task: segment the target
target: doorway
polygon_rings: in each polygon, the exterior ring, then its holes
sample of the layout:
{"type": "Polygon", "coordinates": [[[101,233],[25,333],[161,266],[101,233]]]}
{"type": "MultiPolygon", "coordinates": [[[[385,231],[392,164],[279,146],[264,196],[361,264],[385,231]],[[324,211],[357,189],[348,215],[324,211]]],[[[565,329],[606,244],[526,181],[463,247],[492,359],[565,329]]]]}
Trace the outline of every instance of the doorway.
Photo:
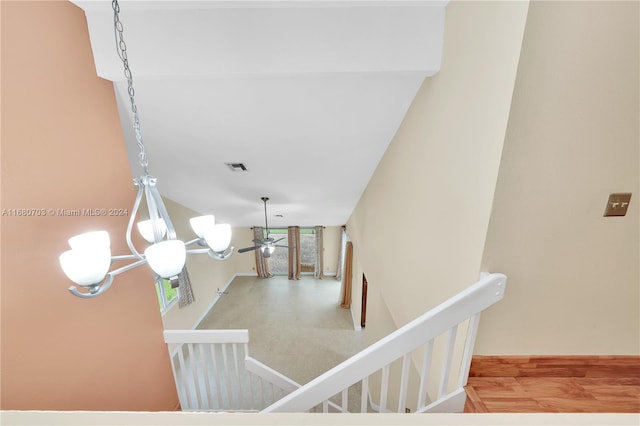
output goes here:
{"type": "Polygon", "coordinates": [[[364,273],[363,272],[362,279],[362,300],[361,307],[362,305],[361,314],[361,322],[360,324],[361,328],[365,328],[366,322],[366,315],[367,293],[367,289],[368,285],[366,277],[364,273]]]}

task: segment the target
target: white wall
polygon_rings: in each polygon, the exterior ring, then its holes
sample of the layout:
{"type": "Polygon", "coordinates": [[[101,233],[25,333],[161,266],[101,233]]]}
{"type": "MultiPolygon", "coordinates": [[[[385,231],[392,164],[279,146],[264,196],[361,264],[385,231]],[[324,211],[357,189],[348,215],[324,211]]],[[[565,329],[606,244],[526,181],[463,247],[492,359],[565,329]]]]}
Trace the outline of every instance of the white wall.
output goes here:
{"type": "Polygon", "coordinates": [[[507,273],[508,283],[505,298],[482,317],[476,348],[478,354],[640,354],[639,206],[640,202],[639,181],[640,101],[639,74],[640,31],[638,19],[640,12],[639,2],[533,2],[530,8],[492,216],[483,261],[484,269],[507,273]],[[602,217],[606,201],[610,192],[633,192],[627,217],[602,217]]]}

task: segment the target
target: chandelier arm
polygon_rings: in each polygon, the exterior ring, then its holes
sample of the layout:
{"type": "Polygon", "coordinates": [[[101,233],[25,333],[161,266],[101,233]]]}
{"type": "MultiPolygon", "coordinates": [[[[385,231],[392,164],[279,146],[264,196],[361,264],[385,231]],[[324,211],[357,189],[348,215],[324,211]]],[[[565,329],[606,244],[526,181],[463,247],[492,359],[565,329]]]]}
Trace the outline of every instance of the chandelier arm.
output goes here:
{"type": "Polygon", "coordinates": [[[235,248],[231,245],[228,249],[223,252],[215,252],[212,250],[210,250],[206,253],[210,256],[209,257],[215,260],[223,261],[228,259],[233,253],[235,248]]]}
{"type": "Polygon", "coordinates": [[[111,260],[112,262],[115,261],[130,260],[134,260],[139,259],[137,260],[141,259],[134,255],[117,255],[115,256],[111,256],[111,260]]]}
{"type": "Polygon", "coordinates": [[[133,244],[131,236],[132,231],[133,227],[141,201],[144,190],[144,185],[139,179],[135,179],[134,182],[138,189],[136,197],[127,228],[126,233],[126,238],[127,244],[131,252],[136,258],[141,259],[145,257],[138,252],[133,244]]]}
{"type": "MultiPolygon", "coordinates": [[[[167,218],[163,216],[161,211],[159,215],[159,204],[162,204],[162,199],[158,201],[154,193],[156,179],[148,175],[142,177],[144,184],[144,190],[146,198],[148,211],[152,226],[155,242],[159,242],[163,240],[163,233],[158,224],[161,217],[165,220],[165,224],[168,228],[167,218]]],[[[175,231],[174,233],[174,238],[168,237],[168,239],[175,239],[175,231]]]]}
{"type": "Polygon", "coordinates": [[[151,195],[154,200],[157,211],[164,220],[167,228],[167,239],[172,240],[177,239],[175,229],[161,196],[154,183],[150,185],[148,189],[151,195]]]}
{"type": "Polygon", "coordinates": [[[74,295],[81,298],[91,298],[96,297],[100,295],[109,289],[113,282],[115,276],[137,267],[143,265],[147,263],[147,259],[142,259],[135,262],[107,273],[103,282],[94,285],[89,288],[89,292],[87,293],[80,292],[75,286],[71,286],[67,289],[74,295]]]}
{"type": "Polygon", "coordinates": [[[210,250],[211,249],[203,248],[201,249],[191,249],[186,251],[187,255],[196,254],[204,254],[209,252],[210,250]]]}
{"type": "MultiPolygon", "coordinates": [[[[199,238],[199,237],[185,243],[185,246],[188,246],[193,244],[198,243],[200,242],[201,238],[199,238]]],[[[202,249],[205,250],[207,249],[202,249]]]]}
{"type": "Polygon", "coordinates": [[[82,298],[93,298],[98,296],[108,290],[113,282],[113,275],[109,272],[102,283],[102,284],[99,283],[89,288],[89,292],[85,293],[81,292],[74,286],[70,286],[68,289],[73,295],[82,298]]]}
{"type": "Polygon", "coordinates": [[[226,260],[232,255],[235,248],[231,246],[223,252],[214,252],[213,250],[204,248],[202,249],[195,249],[187,250],[187,255],[196,254],[208,254],[212,259],[219,260],[226,260]]]}

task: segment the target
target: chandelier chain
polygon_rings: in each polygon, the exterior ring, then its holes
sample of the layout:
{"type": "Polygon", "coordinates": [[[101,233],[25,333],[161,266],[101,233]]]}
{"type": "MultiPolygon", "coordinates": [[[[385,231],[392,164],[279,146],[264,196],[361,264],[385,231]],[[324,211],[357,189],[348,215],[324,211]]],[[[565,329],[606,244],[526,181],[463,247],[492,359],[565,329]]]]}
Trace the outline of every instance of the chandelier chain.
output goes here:
{"type": "Polygon", "coordinates": [[[112,0],[112,6],[114,13],[114,33],[116,40],[117,52],[124,66],[124,74],[127,80],[128,87],[127,89],[130,100],[134,120],[133,127],[135,132],[135,136],[139,151],[138,157],[139,163],[143,170],[146,176],[148,173],[148,162],[145,148],[142,137],[138,112],[134,97],[135,93],[133,86],[132,74],[128,63],[127,48],[123,35],[123,26],[119,18],[119,14],[120,8],[117,0],[112,0]]]}

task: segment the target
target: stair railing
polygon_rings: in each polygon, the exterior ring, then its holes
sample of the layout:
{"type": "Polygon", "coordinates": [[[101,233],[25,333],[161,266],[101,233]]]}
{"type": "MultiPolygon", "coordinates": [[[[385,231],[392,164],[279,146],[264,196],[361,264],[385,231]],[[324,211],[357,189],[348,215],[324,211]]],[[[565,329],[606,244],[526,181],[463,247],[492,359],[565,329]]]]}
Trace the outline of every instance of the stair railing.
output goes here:
{"type": "Polygon", "coordinates": [[[248,349],[249,335],[248,330],[166,330],[164,334],[165,342],[169,345],[172,367],[182,411],[257,411],[266,407],[301,386],[285,376],[250,357],[248,349]]]}
{"type": "Polygon", "coordinates": [[[464,387],[466,385],[481,312],[503,298],[507,277],[502,274],[487,274],[479,281],[470,287],[395,331],[347,360],[262,410],[262,412],[307,412],[320,407],[323,412],[329,412],[331,406],[339,405],[341,412],[353,411],[368,412],[374,407],[380,412],[396,411],[404,413],[407,407],[410,372],[412,368],[419,377],[417,395],[413,395],[417,402],[413,412],[461,412],[466,398],[464,387]],[[439,371],[439,383],[432,390],[430,380],[434,355],[434,343],[439,336],[445,337],[444,353],[439,371]],[[457,333],[467,325],[466,337],[460,362],[454,366],[454,355],[459,353],[457,333]],[[389,404],[391,372],[399,369],[401,373],[392,379],[397,386],[397,406],[394,400],[389,404]],[[354,386],[360,387],[360,398],[356,410],[350,409],[354,404],[348,401],[349,390],[354,386]],[[369,383],[380,378],[379,403],[374,405],[369,383]],[[450,377],[455,366],[458,370],[458,377],[451,390],[450,377]]]}

